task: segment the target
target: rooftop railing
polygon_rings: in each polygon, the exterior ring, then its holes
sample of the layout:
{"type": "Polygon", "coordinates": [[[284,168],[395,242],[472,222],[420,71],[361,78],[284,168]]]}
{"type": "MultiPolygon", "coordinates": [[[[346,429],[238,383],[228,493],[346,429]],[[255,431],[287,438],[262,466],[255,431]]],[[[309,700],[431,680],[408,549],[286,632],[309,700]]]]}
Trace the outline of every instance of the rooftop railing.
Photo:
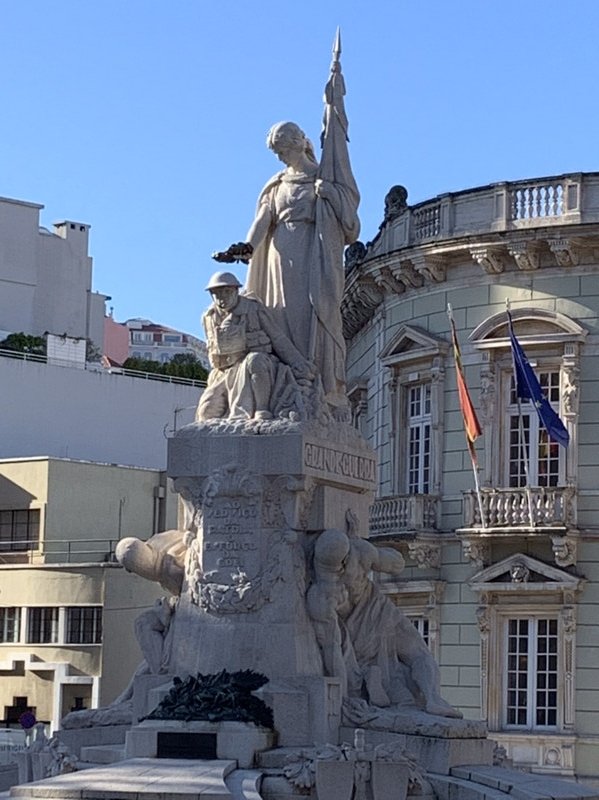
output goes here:
{"type": "Polygon", "coordinates": [[[380,233],[369,247],[365,259],[404,247],[476,234],[522,230],[535,227],[557,226],[566,224],[599,222],[599,173],[571,173],[522,181],[498,183],[454,193],[448,193],[406,208],[383,226],[380,233]]]}
{"type": "MultiPolygon", "coordinates": [[[[200,380],[134,370],[117,367],[104,368],[98,365],[90,367],[86,365],[86,369],[94,372],[115,375],[122,375],[135,378],[174,384],[185,385],[203,388],[206,386],[206,382],[200,380]]],[[[9,350],[0,349],[0,357],[3,357],[38,363],[47,363],[47,359],[46,355],[42,355],[9,350]]],[[[70,362],[64,361],[59,365],[68,367],[70,362]]]]}

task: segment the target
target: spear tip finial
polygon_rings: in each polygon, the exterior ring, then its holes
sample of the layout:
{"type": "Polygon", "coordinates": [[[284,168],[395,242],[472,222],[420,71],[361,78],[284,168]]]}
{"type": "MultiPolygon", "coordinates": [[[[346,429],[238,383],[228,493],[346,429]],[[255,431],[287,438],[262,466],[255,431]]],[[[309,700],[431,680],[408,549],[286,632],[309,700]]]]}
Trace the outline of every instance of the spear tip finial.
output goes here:
{"type": "Polygon", "coordinates": [[[335,38],[333,46],[333,60],[338,63],[341,52],[341,43],[340,28],[338,25],[336,32],[335,38]]]}

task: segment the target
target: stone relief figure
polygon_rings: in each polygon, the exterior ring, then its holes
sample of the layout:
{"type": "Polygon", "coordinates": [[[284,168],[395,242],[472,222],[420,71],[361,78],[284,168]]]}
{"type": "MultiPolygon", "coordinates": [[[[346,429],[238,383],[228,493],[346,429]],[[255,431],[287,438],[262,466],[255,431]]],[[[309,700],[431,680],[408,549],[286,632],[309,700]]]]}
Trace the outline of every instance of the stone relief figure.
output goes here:
{"type": "Polygon", "coordinates": [[[218,261],[246,260],[249,252],[251,257],[246,286],[247,290],[275,312],[278,324],[305,358],[315,364],[321,376],[327,402],[334,408],[346,408],[345,387],[345,349],[340,308],[344,284],[343,249],[359,237],[358,213],[359,195],[351,169],[347,146],[347,120],[344,107],[345,88],[339,61],[340,45],[337,37],[329,81],[325,89],[325,110],[321,140],[323,156],[318,164],[312,144],[296,123],[284,122],[274,125],[268,133],[267,145],[287,167],[268,182],[259,196],[256,215],[247,236],[247,241],[214,256],[218,261]]]}
{"type": "Polygon", "coordinates": [[[117,560],[127,571],[132,572],[148,580],[158,582],[166,590],[177,596],[180,595],[184,574],[187,546],[184,540],[185,532],[178,530],[170,530],[155,535],[144,541],[134,537],[127,537],[120,540],[117,544],[115,554],[117,560]]]}
{"type": "MultiPolygon", "coordinates": [[[[76,729],[110,725],[131,724],[133,717],[133,697],[135,681],[140,676],[151,674],[167,674],[172,647],[171,640],[171,623],[177,607],[177,598],[172,596],[158,598],[152,607],[143,612],[136,618],[134,626],[136,637],[144,658],[138,666],[126,687],[108,706],[69,712],[61,721],[61,727],[65,729],[76,729]]],[[[132,540],[143,544],[139,540],[132,540]]],[[[148,578],[148,574],[142,576],[148,578]]]]}
{"type": "Polygon", "coordinates": [[[200,422],[212,419],[243,419],[270,420],[274,417],[302,416],[303,399],[299,382],[308,390],[314,375],[313,368],[276,324],[271,311],[258,300],[240,295],[239,290],[241,285],[236,276],[228,272],[218,272],[213,275],[207,287],[213,298],[213,306],[202,316],[212,369],[209,376],[207,387],[201,396],[195,419],[200,422]]]}
{"type": "MultiPolygon", "coordinates": [[[[151,674],[162,674],[168,672],[168,662],[171,648],[169,635],[171,619],[176,609],[176,599],[172,597],[163,597],[156,600],[153,606],[139,615],[135,621],[135,634],[151,674]]],[[[139,667],[136,674],[140,674],[139,667]]]]}
{"type": "Polygon", "coordinates": [[[314,555],[314,581],[307,594],[307,607],[314,624],[327,674],[340,677],[348,697],[361,697],[365,689],[370,704],[381,707],[405,703],[406,683],[417,703],[429,714],[458,718],[463,716],[440,696],[440,677],[438,667],[426,644],[412,623],[390,599],[382,594],[370,576],[371,571],[398,574],[405,566],[400,552],[390,548],[378,548],[368,541],[332,528],[323,532],[316,541],[314,555]]]}

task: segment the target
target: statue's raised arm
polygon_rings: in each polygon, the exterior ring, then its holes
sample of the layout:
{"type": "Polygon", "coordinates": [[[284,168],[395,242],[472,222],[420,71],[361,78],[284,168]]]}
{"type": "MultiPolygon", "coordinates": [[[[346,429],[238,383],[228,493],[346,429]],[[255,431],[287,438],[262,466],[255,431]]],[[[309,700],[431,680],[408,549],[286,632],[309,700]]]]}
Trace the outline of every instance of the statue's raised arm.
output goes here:
{"type": "Polygon", "coordinates": [[[219,260],[245,260],[252,254],[245,289],[273,310],[277,323],[303,356],[316,365],[321,377],[326,398],[330,405],[337,408],[345,408],[345,353],[340,310],[344,283],[343,248],[355,241],[359,233],[358,207],[359,195],[351,170],[347,146],[347,120],[344,107],[345,88],[339,60],[340,46],[337,34],[330,74],[325,90],[325,105],[321,163],[317,161],[311,142],[295,123],[285,122],[274,125],[268,133],[267,143],[286,167],[265,185],[259,197],[256,215],[245,241],[215,256],[219,260]]]}

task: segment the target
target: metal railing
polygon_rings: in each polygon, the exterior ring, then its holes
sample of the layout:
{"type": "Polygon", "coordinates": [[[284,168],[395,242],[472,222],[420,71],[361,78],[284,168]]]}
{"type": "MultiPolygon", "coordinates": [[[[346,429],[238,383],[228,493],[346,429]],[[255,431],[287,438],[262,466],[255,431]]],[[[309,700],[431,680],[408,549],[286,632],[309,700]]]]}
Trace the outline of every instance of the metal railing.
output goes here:
{"type": "Polygon", "coordinates": [[[98,539],[80,540],[51,540],[39,542],[30,540],[0,541],[0,564],[25,563],[29,564],[44,563],[70,563],[93,562],[106,563],[115,561],[115,550],[118,539],[98,539]]]}
{"type": "MultiPolygon", "coordinates": [[[[527,490],[523,488],[493,489],[485,488],[481,490],[482,507],[486,528],[496,528],[519,527],[523,528],[540,527],[575,527],[574,490],[570,487],[534,487],[527,490]]],[[[464,525],[469,528],[482,528],[480,508],[474,491],[464,492],[464,525]]]]}
{"type": "Polygon", "coordinates": [[[437,524],[439,500],[437,496],[422,494],[396,495],[377,499],[370,508],[369,524],[370,535],[411,531],[436,530],[437,524]]]}
{"type": "MultiPolygon", "coordinates": [[[[167,383],[192,386],[202,388],[206,387],[206,381],[195,379],[127,369],[120,367],[113,367],[105,368],[98,366],[88,367],[86,363],[86,369],[100,374],[105,373],[115,375],[122,375],[135,378],[162,382],[167,383]]],[[[43,355],[0,349],[0,357],[5,357],[9,358],[47,364],[47,356],[43,355]]],[[[68,366],[70,362],[64,360],[63,365],[68,366]]]]}
{"type": "Polygon", "coordinates": [[[0,356],[15,359],[40,363],[47,363],[47,356],[44,354],[38,354],[4,349],[0,349],[0,356]]]}

